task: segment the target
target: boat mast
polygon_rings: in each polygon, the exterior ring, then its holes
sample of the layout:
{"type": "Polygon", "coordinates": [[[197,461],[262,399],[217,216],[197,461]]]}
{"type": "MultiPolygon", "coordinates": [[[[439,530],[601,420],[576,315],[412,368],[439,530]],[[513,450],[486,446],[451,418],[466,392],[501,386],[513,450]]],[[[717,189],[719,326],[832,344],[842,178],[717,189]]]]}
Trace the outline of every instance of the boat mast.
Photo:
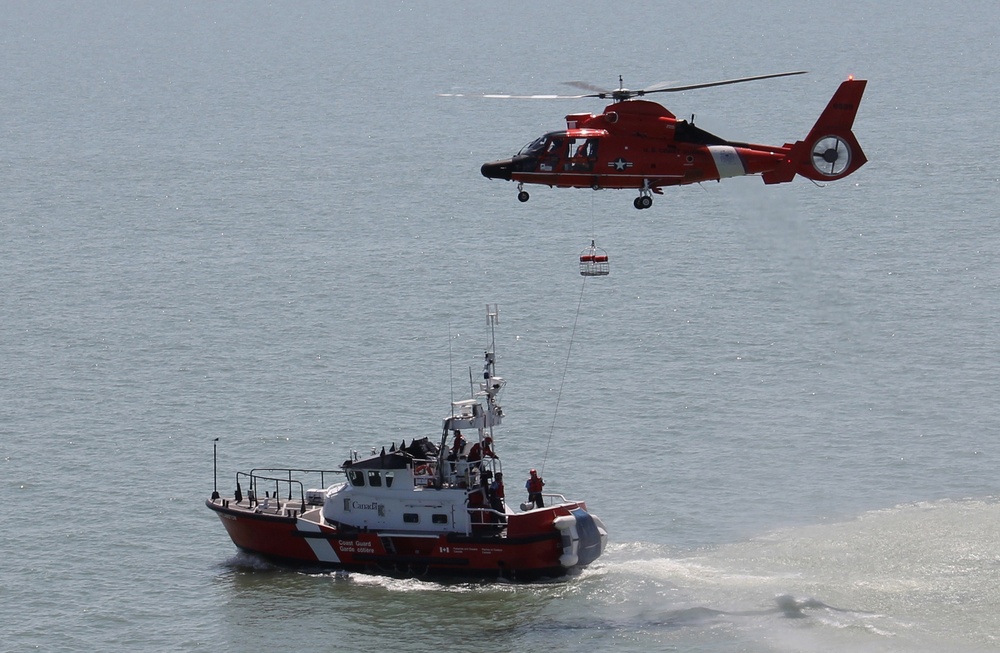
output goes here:
{"type": "Polygon", "coordinates": [[[495,353],[495,327],[499,322],[499,314],[498,305],[494,303],[495,304],[487,304],[487,323],[489,330],[489,342],[487,352],[490,353],[495,353]]]}
{"type": "Polygon", "coordinates": [[[487,304],[487,321],[489,332],[489,341],[485,356],[483,377],[484,377],[483,389],[487,398],[487,412],[490,418],[487,422],[490,437],[493,438],[493,424],[498,422],[502,416],[502,410],[496,400],[496,395],[504,384],[503,379],[495,376],[495,364],[496,360],[495,343],[495,327],[499,322],[499,313],[498,304],[487,304]]]}
{"type": "Polygon", "coordinates": [[[486,436],[493,438],[493,426],[502,423],[503,411],[497,399],[500,391],[505,385],[504,379],[495,375],[495,327],[499,320],[499,311],[496,304],[487,304],[488,343],[484,356],[484,365],[481,380],[477,385],[471,366],[469,370],[471,398],[466,400],[452,402],[450,416],[444,419],[438,456],[438,479],[444,483],[444,473],[447,463],[449,435],[461,429],[475,429],[477,433],[478,446],[483,447],[486,436]]]}

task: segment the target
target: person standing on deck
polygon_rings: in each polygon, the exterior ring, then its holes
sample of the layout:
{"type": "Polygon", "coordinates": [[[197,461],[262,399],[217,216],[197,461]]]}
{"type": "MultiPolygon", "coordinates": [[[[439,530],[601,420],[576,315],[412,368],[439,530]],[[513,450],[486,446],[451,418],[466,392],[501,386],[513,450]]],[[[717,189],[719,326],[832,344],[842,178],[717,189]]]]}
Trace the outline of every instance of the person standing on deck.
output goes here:
{"type": "Polygon", "coordinates": [[[498,458],[493,451],[492,446],[493,441],[491,437],[487,436],[482,443],[475,442],[470,449],[468,456],[468,462],[478,468],[482,460],[487,457],[495,459],[498,458]]]}
{"type": "Polygon", "coordinates": [[[463,456],[466,441],[460,430],[456,430],[454,434],[453,446],[448,457],[448,461],[457,461],[462,454],[463,456]]]}
{"type": "Polygon", "coordinates": [[[536,508],[540,508],[544,507],[542,491],[545,484],[542,478],[538,476],[536,469],[531,469],[529,478],[526,483],[526,489],[528,493],[528,502],[534,504],[536,508]]]}
{"type": "Polygon", "coordinates": [[[493,481],[490,485],[489,494],[491,508],[498,513],[497,520],[501,523],[506,523],[506,517],[504,516],[505,510],[503,475],[502,473],[497,473],[493,481]]]}

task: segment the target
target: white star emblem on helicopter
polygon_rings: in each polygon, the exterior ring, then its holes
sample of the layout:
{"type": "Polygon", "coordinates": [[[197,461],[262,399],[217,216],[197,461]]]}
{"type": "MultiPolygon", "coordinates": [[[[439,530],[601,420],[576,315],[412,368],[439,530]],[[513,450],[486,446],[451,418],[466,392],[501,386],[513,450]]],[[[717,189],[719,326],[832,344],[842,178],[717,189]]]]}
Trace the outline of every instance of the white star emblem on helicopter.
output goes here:
{"type": "Polygon", "coordinates": [[[617,171],[623,171],[632,166],[632,162],[628,161],[621,157],[608,163],[609,167],[613,167],[617,171]]]}

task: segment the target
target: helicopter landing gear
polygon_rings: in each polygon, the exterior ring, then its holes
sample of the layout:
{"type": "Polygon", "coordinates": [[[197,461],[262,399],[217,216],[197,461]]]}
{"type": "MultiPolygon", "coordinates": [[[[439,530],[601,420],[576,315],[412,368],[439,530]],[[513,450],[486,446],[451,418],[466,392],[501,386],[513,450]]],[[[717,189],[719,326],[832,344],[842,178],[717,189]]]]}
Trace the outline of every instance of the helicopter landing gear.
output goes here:
{"type": "Polygon", "coordinates": [[[519,201],[523,203],[528,201],[530,197],[529,193],[523,190],[523,183],[518,183],[518,193],[517,197],[519,201]]]}
{"type": "Polygon", "coordinates": [[[635,198],[633,204],[635,208],[641,210],[651,208],[653,201],[651,195],[653,191],[650,187],[649,179],[643,181],[643,185],[639,190],[639,197],[635,198]]]}
{"type": "Polygon", "coordinates": [[[646,195],[635,198],[633,204],[635,208],[640,210],[650,208],[652,204],[652,199],[649,195],[646,195]]]}

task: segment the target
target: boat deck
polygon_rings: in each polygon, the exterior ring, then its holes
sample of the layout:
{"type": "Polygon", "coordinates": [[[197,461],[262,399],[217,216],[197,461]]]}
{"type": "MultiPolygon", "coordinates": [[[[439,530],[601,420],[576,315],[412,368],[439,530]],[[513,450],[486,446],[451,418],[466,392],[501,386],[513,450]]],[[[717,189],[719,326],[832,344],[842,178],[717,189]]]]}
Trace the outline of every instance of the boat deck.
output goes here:
{"type": "Polygon", "coordinates": [[[248,515],[305,520],[318,524],[322,523],[322,505],[304,504],[299,501],[283,501],[279,499],[268,497],[263,500],[251,500],[245,497],[238,501],[233,497],[221,497],[209,500],[210,507],[222,512],[242,513],[248,515]]]}
{"type": "MultiPolygon", "coordinates": [[[[306,504],[304,511],[299,501],[284,501],[266,497],[263,501],[251,501],[245,497],[237,502],[234,497],[220,497],[214,500],[208,499],[207,506],[220,513],[276,521],[304,521],[328,528],[334,528],[344,534],[361,532],[363,530],[341,525],[336,525],[323,519],[322,505],[306,504]]],[[[439,537],[443,535],[455,536],[492,537],[505,537],[507,533],[506,524],[475,524],[470,533],[443,533],[439,531],[424,531],[416,530],[401,532],[379,533],[383,536],[404,537],[439,537]]]]}

